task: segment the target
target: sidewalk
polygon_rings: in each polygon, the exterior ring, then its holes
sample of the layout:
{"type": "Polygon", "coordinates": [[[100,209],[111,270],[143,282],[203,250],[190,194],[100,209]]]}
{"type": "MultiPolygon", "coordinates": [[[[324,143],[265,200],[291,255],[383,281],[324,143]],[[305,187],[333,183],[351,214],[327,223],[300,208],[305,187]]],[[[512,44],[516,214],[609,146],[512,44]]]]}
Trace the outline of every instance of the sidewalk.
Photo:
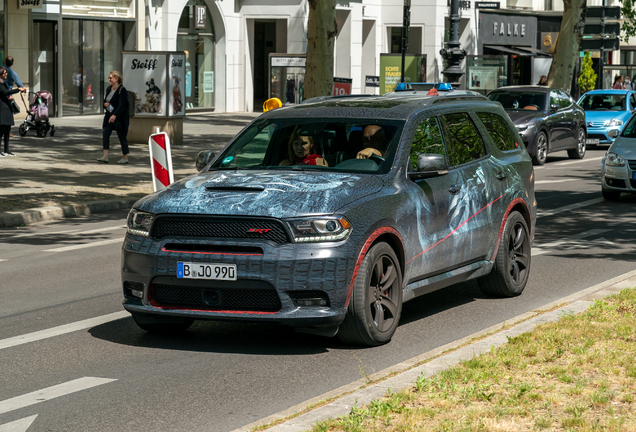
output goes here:
{"type": "MultiPolygon", "coordinates": [[[[110,164],[101,164],[95,161],[102,155],[102,115],[77,117],[53,118],[50,123],[55,125],[55,137],[37,138],[35,131],[30,131],[22,138],[18,133],[19,119],[12,129],[13,136],[10,141],[10,150],[18,156],[0,158],[0,228],[18,226],[46,220],[82,215],[130,207],[138,199],[152,192],[151,173],[147,144],[131,144],[130,149],[130,163],[126,165],[115,164],[121,157],[121,148],[115,133],[111,136],[110,164]]],[[[176,180],[195,173],[195,158],[199,151],[210,149],[218,151],[237,133],[260,113],[212,113],[187,116],[184,120],[184,145],[172,147],[172,162],[176,180]]]]}

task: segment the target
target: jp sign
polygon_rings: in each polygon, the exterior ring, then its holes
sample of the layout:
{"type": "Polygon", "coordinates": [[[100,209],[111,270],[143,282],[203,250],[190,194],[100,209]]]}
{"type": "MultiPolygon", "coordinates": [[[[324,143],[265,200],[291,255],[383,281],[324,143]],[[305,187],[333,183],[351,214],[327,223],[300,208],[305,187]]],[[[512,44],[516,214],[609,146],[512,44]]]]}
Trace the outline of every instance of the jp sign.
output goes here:
{"type": "Polygon", "coordinates": [[[194,17],[193,15],[194,23],[194,28],[197,29],[205,29],[206,27],[206,23],[207,19],[206,14],[206,8],[205,6],[201,6],[195,5],[194,8],[194,17]]]}

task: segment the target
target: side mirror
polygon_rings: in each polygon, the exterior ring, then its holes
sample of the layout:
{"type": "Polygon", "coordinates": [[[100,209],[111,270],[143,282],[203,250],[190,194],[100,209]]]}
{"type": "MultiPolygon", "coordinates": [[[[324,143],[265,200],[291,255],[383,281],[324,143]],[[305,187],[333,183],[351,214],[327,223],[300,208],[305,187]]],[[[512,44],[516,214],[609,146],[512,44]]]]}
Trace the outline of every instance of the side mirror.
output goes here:
{"type": "Polygon", "coordinates": [[[211,150],[207,150],[209,151],[202,151],[198,153],[196,160],[196,167],[197,171],[201,171],[206,166],[213,160],[215,156],[215,152],[211,150]]]}
{"type": "Polygon", "coordinates": [[[557,104],[551,104],[550,107],[550,111],[553,112],[558,110],[559,109],[559,105],[557,104]]]}
{"type": "Polygon", "coordinates": [[[409,172],[408,175],[411,180],[416,180],[444,175],[448,173],[448,165],[444,154],[443,155],[432,153],[425,153],[418,155],[417,168],[417,172],[409,172]]]}
{"type": "Polygon", "coordinates": [[[615,129],[611,129],[613,130],[608,131],[608,135],[609,137],[614,138],[618,137],[619,133],[619,131],[615,129]]]}

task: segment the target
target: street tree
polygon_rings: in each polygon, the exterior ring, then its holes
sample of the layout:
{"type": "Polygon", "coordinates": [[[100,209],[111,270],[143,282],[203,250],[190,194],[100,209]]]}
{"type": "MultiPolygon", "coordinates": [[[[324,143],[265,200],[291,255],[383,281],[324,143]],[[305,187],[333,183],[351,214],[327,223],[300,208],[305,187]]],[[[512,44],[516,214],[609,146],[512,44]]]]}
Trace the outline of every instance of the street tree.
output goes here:
{"type": "Polygon", "coordinates": [[[579,46],[583,35],[587,0],[563,0],[564,8],[562,21],[555,49],[554,56],[548,76],[548,86],[559,88],[565,91],[569,92],[576,63],[579,53],[579,46]]]}
{"type": "Polygon", "coordinates": [[[597,75],[594,70],[592,61],[590,53],[586,52],[584,57],[582,61],[581,73],[579,78],[578,83],[582,93],[592,90],[595,88],[597,80],[597,75]]]}
{"type": "Polygon", "coordinates": [[[621,16],[623,20],[621,30],[621,39],[626,42],[631,37],[636,37],[636,0],[623,0],[621,7],[621,16]]]}
{"type": "Polygon", "coordinates": [[[306,71],[304,85],[304,99],[313,97],[330,95],[333,87],[334,53],[334,42],[337,31],[335,4],[335,0],[308,0],[309,10],[307,34],[308,43],[306,57],[306,71]]]}

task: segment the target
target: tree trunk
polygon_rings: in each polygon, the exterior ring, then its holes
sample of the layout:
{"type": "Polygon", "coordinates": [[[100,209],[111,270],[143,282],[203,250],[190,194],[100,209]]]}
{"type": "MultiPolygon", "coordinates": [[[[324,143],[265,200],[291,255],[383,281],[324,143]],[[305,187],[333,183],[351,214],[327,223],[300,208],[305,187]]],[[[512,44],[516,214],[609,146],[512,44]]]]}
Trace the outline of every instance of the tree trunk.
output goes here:
{"type": "Polygon", "coordinates": [[[335,7],[335,0],[308,0],[309,10],[307,36],[308,41],[306,67],[306,73],[304,83],[304,100],[313,97],[330,95],[333,87],[334,51],[334,41],[337,30],[335,7]]]}
{"type": "Polygon", "coordinates": [[[565,91],[570,92],[574,70],[579,54],[579,48],[584,29],[584,25],[587,5],[587,0],[564,0],[564,11],[553,60],[548,77],[548,86],[561,89],[565,91]]]}

